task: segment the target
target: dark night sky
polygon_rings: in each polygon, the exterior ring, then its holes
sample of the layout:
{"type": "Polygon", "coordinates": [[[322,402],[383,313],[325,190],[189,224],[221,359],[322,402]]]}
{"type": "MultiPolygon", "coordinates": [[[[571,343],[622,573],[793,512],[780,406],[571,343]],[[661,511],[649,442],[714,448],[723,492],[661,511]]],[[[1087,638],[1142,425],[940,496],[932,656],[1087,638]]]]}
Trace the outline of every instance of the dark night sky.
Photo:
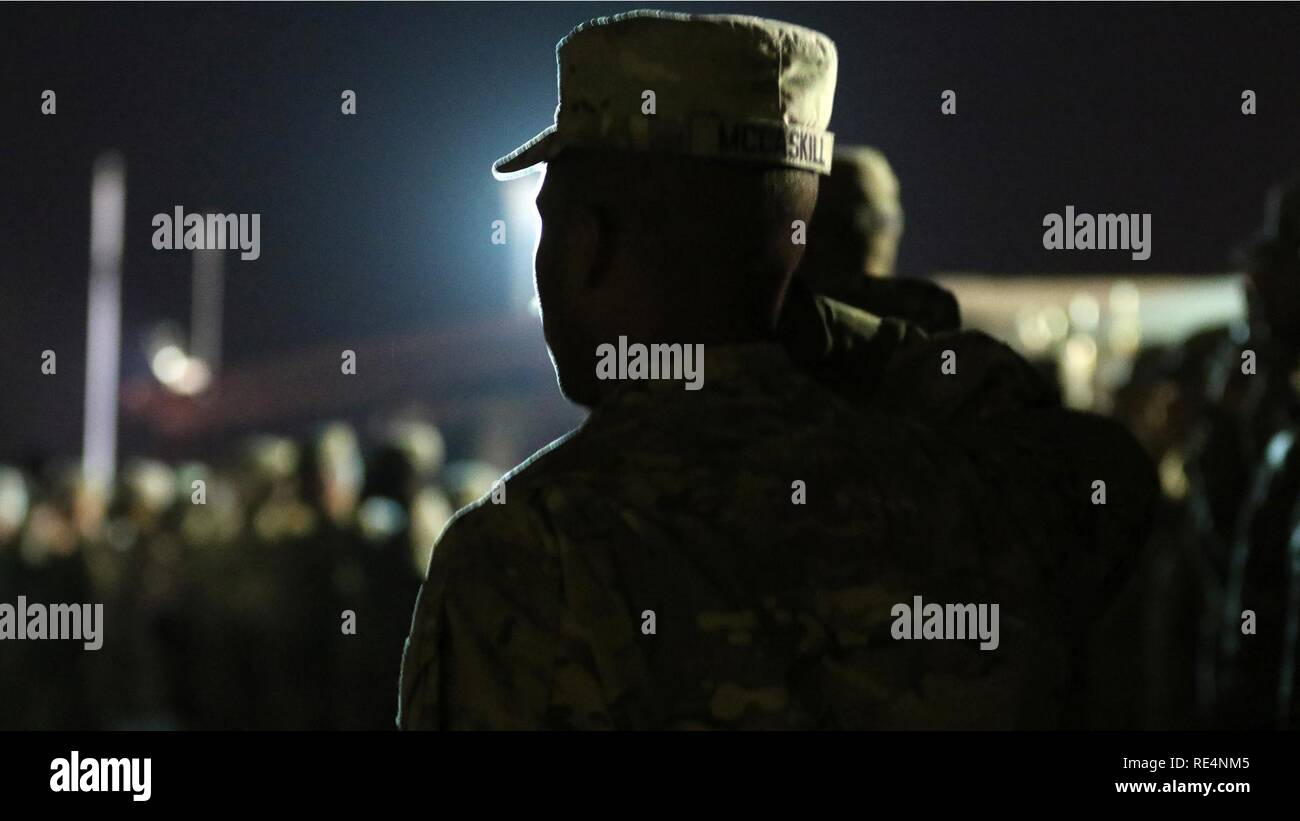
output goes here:
{"type": "MultiPolygon", "coordinates": [[[[75,453],[80,414],[90,165],[99,149],[118,147],[128,164],[125,343],[134,352],[142,329],[160,318],[188,320],[189,256],[152,250],[150,217],[173,206],[262,214],[262,258],[228,264],[226,343],[228,361],[247,361],[269,352],[426,327],[455,318],[492,313],[504,304],[505,274],[487,227],[502,211],[489,163],[550,122],[554,106],[554,44],[574,23],[637,6],[604,4],[185,4],[0,6],[0,64],[4,76],[0,150],[0,456],[32,443],[75,453]],[[39,376],[39,351],[66,350],[66,378],[53,385],[39,376]],[[359,92],[358,117],[341,116],[339,94],[346,87],[359,92]],[[40,92],[58,91],[58,115],[40,116],[40,92]]],[[[817,27],[838,42],[841,63],[833,126],[839,141],[875,143],[889,155],[902,181],[908,224],[899,266],[905,271],[976,270],[1004,272],[1223,271],[1227,249],[1257,225],[1266,183],[1300,169],[1300,12],[1294,4],[808,4],[666,4],[692,11],[754,13],[817,27]],[[1145,263],[1120,254],[1048,253],[1041,248],[1041,217],[1070,203],[1085,211],[1152,212],[1154,253],[1145,263]],[[958,91],[958,117],[939,116],[939,93],[949,87],[958,91]],[[1240,92],[1247,87],[1259,93],[1259,115],[1240,115],[1240,92]]]]}

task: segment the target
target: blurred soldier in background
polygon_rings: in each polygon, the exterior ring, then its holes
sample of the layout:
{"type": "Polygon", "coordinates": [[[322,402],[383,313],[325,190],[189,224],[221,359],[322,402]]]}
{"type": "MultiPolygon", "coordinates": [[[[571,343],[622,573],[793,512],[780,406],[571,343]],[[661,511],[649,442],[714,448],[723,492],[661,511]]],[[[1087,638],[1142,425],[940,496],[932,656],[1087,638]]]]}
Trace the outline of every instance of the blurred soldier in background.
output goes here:
{"type": "Polygon", "coordinates": [[[1300,483],[1291,442],[1295,433],[1300,345],[1300,189],[1295,181],[1275,187],[1268,196],[1264,227],[1235,257],[1245,272],[1247,315],[1241,323],[1207,329],[1168,349],[1154,348],[1142,353],[1117,404],[1118,413],[1136,430],[1151,456],[1159,461],[1167,503],[1149,570],[1146,623],[1147,726],[1272,727],[1284,721],[1288,708],[1287,652],[1294,654],[1289,601],[1294,597],[1287,555],[1294,541],[1294,506],[1300,483]],[[1244,610],[1254,612],[1255,624],[1245,624],[1244,610]]]}
{"type": "Polygon", "coordinates": [[[884,155],[873,147],[840,145],[834,150],[832,172],[821,183],[812,221],[814,239],[806,249],[798,274],[813,291],[830,294],[855,285],[862,276],[880,278],[893,276],[903,228],[903,214],[898,180],[884,155]]]}
{"type": "MultiPolygon", "coordinates": [[[[105,493],[90,486],[76,467],[64,465],[42,465],[32,483],[8,479],[5,503],[11,515],[22,509],[25,495],[30,492],[26,521],[18,535],[17,556],[7,547],[0,584],[4,602],[15,605],[20,594],[30,602],[93,602],[91,578],[79,546],[82,540],[99,537],[104,516],[103,503],[105,493]]],[[[7,691],[0,701],[0,716],[6,729],[94,729],[98,706],[89,657],[78,642],[54,641],[5,641],[0,657],[0,681],[7,691]],[[39,687],[22,687],[23,682],[41,682],[39,687]]]]}
{"type": "MultiPolygon", "coordinates": [[[[846,399],[873,409],[958,427],[1033,410],[1039,420],[1057,418],[1063,429],[1072,428],[1075,434],[1058,444],[1062,460],[1084,469],[1093,448],[1107,448],[1131,437],[1115,423],[1060,411],[1058,390],[1050,380],[1005,345],[978,331],[960,331],[960,310],[954,296],[934,282],[892,277],[903,221],[897,178],[882,153],[869,147],[837,147],[832,174],[823,180],[805,254],[786,298],[779,330],[795,364],[846,399]],[[957,372],[935,381],[930,364],[949,350],[964,364],[957,372]]],[[[1144,707],[1133,670],[1144,656],[1139,634],[1131,629],[1130,618],[1142,591],[1132,582],[1121,597],[1121,580],[1140,565],[1137,555],[1125,555],[1107,591],[1105,617],[1097,619],[1088,641],[1086,685],[1077,714],[1079,724],[1111,728],[1134,726],[1144,707]]],[[[1132,511],[1151,511],[1157,497],[1149,468],[1129,443],[1115,459],[1127,459],[1136,467],[1119,493],[1134,501],[1132,511]]],[[[1146,531],[1145,519],[1121,525],[1117,541],[1135,548],[1142,542],[1131,535],[1146,531]]]]}
{"type": "Polygon", "coordinates": [[[316,512],[317,528],[309,543],[303,543],[304,558],[311,580],[313,601],[300,603],[318,614],[308,627],[322,638],[319,657],[303,660],[318,672],[313,683],[320,692],[328,693],[328,704],[321,707],[329,716],[327,726],[351,729],[373,727],[371,697],[359,680],[358,671],[374,659],[372,602],[377,598],[370,589],[369,560],[382,560],[372,544],[359,536],[355,523],[368,474],[355,431],[345,423],[333,423],[323,426],[306,445],[302,475],[306,499],[316,512]],[[360,623],[357,635],[345,635],[341,630],[342,613],[350,609],[360,623]]]}
{"type": "Polygon", "coordinates": [[[1200,546],[1211,551],[1208,564],[1222,588],[1217,672],[1211,695],[1218,722],[1231,727],[1293,727],[1299,717],[1296,685],[1298,636],[1300,629],[1300,451],[1295,442],[1300,433],[1300,181],[1299,177],[1272,189],[1267,203],[1265,225],[1243,252],[1250,320],[1249,335],[1243,340],[1221,344],[1211,384],[1212,393],[1189,468],[1193,488],[1192,507],[1200,546]]]}
{"type": "Polygon", "coordinates": [[[118,641],[108,642],[88,660],[94,672],[98,712],[113,716],[114,729],[164,727],[171,697],[167,668],[170,662],[163,654],[159,636],[170,616],[179,608],[181,547],[173,513],[177,497],[177,481],[174,470],[159,461],[136,458],[128,462],[121,471],[108,510],[102,538],[82,542],[81,553],[89,572],[95,600],[104,604],[104,622],[116,626],[118,641]]]}
{"type": "Polygon", "coordinates": [[[916,414],[924,407],[931,418],[968,418],[1032,406],[1055,407],[1059,401],[1055,387],[1004,345],[980,332],[960,332],[960,310],[955,297],[941,286],[923,279],[902,279],[892,276],[904,222],[898,180],[882,152],[867,146],[836,147],[831,174],[821,181],[805,253],[786,295],[778,331],[794,363],[851,401],[916,414]],[[965,366],[938,384],[927,378],[931,369],[924,366],[946,350],[954,350],[965,366]]]}
{"type": "Polygon", "coordinates": [[[807,246],[795,280],[815,293],[879,316],[904,319],[929,333],[956,329],[961,325],[957,300],[943,288],[923,279],[894,279],[894,270],[904,222],[898,180],[882,152],[867,146],[837,146],[831,174],[821,182],[816,208],[809,228],[807,246]]]}
{"type": "Polygon", "coordinates": [[[802,261],[786,292],[778,331],[794,363],[852,401],[869,401],[883,375],[882,365],[891,360],[897,350],[922,341],[928,332],[957,329],[961,321],[955,297],[937,285],[921,280],[900,280],[892,277],[903,220],[897,179],[882,153],[872,148],[852,146],[836,148],[831,174],[822,179],[802,261]]]}
{"type": "Polygon", "coordinates": [[[357,436],[350,426],[340,423],[333,423],[325,426],[309,445],[303,473],[305,483],[304,494],[309,503],[315,506],[320,517],[332,528],[344,528],[355,514],[364,485],[365,467],[357,436]]]}
{"type": "Polygon", "coordinates": [[[335,587],[356,615],[356,636],[344,635],[337,626],[332,631],[339,646],[340,674],[335,722],[344,727],[373,727],[386,716],[391,727],[392,705],[391,678],[388,688],[380,687],[376,672],[400,657],[411,614],[410,598],[418,589],[418,574],[411,565],[413,552],[428,554],[437,533],[450,515],[449,504],[433,484],[446,458],[444,440],[436,425],[418,418],[403,416],[383,425],[379,446],[367,469],[364,498],[358,510],[357,527],[361,539],[351,539],[347,560],[335,573],[335,587]]]}
{"type": "MultiPolygon", "coordinates": [[[[1051,397],[982,389],[1007,369],[1006,357],[917,345],[882,363],[854,334],[880,326],[880,318],[854,308],[841,341],[861,374],[888,372],[848,404],[795,368],[776,334],[783,298],[802,253],[790,230],[811,219],[819,180],[830,167],[828,126],[836,67],[835,46],[816,31],[756,18],[636,12],[581,25],[557,46],[561,103],[553,126],[494,166],[503,175],[548,163],[538,203],[544,225],[535,263],[544,330],[563,393],[593,410],[585,424],[509,473],[499,495],[460,512],[442,534],[421,591],[403,663],[399,725],[411,728],[460,727],[1057,727],[1084,724],[1081,656],[1092,624],[1145,535],[1155,478],[1132,440],[1096,418],[1061,413],[1051,397]],[[978,641],[906,641],[890,623],[914,596],[947,603],[997,603],[1004,615],[998,649],[981,650],[978,641]],[[596,366],[600,344],[629,342],[703,345],[703,382],[693,391],[680,379],[604,379],[596,366]],[[967,396],[983,397],[977,411],[961,412],[967,396]],[[652,117],[642,108],[649,92],[658,103],[652,117]]],[[[842,389],[854,380],[826,370],[842,389]]]]}

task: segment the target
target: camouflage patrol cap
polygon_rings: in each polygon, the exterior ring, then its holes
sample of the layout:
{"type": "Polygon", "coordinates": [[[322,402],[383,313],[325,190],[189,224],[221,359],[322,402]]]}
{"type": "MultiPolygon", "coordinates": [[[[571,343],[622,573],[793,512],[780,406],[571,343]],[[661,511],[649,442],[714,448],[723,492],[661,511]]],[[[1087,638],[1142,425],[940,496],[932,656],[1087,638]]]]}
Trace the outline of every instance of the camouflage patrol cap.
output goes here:
{"type": "Polygon", "coordinates": [[[557,44],[558,103],[553,124],[492,166],[498,180],[515,177],[575,146],[631,151],[650,151],[787,166],[829,174],[834,138],[828,130],[837,72],[837,52],[831,39],[807,28],[757,17],[729,15],[694,15],[642,10],[593,20],[578,26],[557,44]]]}
{"type": "Polygon", "coordinates": [[[823,188],[827,193],[826,206],[841,209],[846,212],[861,212],[870,220],[864,228],[901,233],[901,207],[899,182],[890,164],[883,153],[871,146],[850,145],[837,148],[834,153],[835,172],[823,188]]]}
{"type": "Polygon", "coordinates": [[[888,276],[893,273],[903,221],[899,182],[884,154],[875,148],[859,145],[838,147],[834,153],[834,171],[820,186],[809,239],[809,259],[806,265],[810,276],[853,277],[865,273],[875,276],[888,276]],[[822,259],[835,270],[823,272],[812,271],[822,259]],[[823,254],[815,246],[839,245],[823,254]]]}

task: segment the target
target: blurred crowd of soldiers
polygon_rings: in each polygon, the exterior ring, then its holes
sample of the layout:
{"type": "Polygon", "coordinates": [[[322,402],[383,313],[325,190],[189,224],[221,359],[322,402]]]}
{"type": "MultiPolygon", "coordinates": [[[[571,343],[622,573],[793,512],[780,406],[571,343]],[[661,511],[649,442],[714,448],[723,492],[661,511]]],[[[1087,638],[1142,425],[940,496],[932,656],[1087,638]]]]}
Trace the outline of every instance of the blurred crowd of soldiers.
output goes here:
{"type": "MultiPolygon", "coordinates": [[[[1097,684],[1110,726],[1132,728],[1292,728],[1300,717],[1300,519],[1300,329],[1300,178],[1276,185],[1267,195],[1262,228],[1230,256],[1242,272],[1248,314],[1234,325],[1204,329],[1176,345],[1147,347],[1138,352],[1128,379],[1114,398],[1112,412],[1132,430],[1160,471],[1164,500],[1145,561],[1095,639],[1133,664],[1111,666],[1103,675],[1127,679],[1097,684]]],[[[835,170],[822,189],[815,220],[845,242],[835,249],[810,245],[800,274],[813,289],[886,317],[899,316],[931,333],[960,327],[959,310],[951,295],[924,280],[892,278],[903,221],[898,181],[883,154],[866,146],[837,149],[835,170]],[[868,275],[851,280],[827,278],[832,271],[860,271],[868,275]]]]}
{"type": "Polygon", "coordinates": [[[1288,728],[1296,726],[1300,702],[1295,683],[1300,632],[1300,449],[1293,447],[1300,432],[1300,179],[1277,185],[1268,195],[1262,229],[1236,253],[1236,263],[1245,273],[1247,316],[1235,325],[1205,330],[1174,346],[1148,348],[1138,356],[1129,385],[1119,395],[1116,408],[1160,467],[1167,503],[1164,526],[1158,530],[1143,596],[1150,604],[1145,625],[1147,696],[1146,721],[1155,726],[1200,726],[1234,728],[1288,728]]]}
{"type": "MultiPolygon", "coordinates": [[[[1295,447],[1300,431],[1300,178],[1276,185],[1267,195],[1262,228],[1230,256],[1242,272],[1248,314],[1235,324],[1203,330],[1176,345],[1146,347],[1137,353],[1129,378],[1114,396],[1112,413],[1130,428],[1159,469],[1164,500],[1144,563],[1094,639],[1133,665],[1111,665],[1101,676],[1126,679],[1097,684],[1110,726],[1130,728],[1292,728],[1300,718],[1296,677],[1300,669],[1300,448],[1295,447]]],[[[961,325],[956,301],[926,281],[891,278],[902,226],[898,182],[883,155],[870,148],[852,147],[836,151],[836,169],[823,189],[816,219],[835,226],[834,237],[857,237],[836,250],[810,246],[801,273],[815,289],[883,316],[899,316],[933,333],[961,325]],[[856,271],[869,275],[854,282],[825,280],[822,271],[856,271]]]]}
{"type": "Polygon", "coordinates": [[[0,602],[103,603],[102,649],[87,652],[78,641],[6,641],[0,654],[0,727],[52,729],[196,728],[201,729],[392,729],[397,670],[414,596],[436,537],[453,511],[488,491],[501,472],[477,460],[444,465],[444,442],[437,428],[423,421],[393,421],[366,454],[350,425],[330,423],[305,442],[270,435],[251,438],[221,467],[136,460],[125,465],[110,493],[96,493],[73,468],[0,466],[0,602]]]}

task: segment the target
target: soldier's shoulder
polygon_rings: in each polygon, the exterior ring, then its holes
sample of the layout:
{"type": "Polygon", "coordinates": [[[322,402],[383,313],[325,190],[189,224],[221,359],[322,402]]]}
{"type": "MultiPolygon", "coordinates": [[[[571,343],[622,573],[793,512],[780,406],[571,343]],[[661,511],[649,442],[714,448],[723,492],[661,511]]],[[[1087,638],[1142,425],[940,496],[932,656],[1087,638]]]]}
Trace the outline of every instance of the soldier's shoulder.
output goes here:
{"type": "Polygon", "coordinates": [[[901,403],[914,413],[920,401],[923,416],[970,419],[986,418],[1003,413],[1059,406],[1059,393],[1050,380],[1008,345],[980,331],[962,330],[937,334],[898,351],[891,360],[882,380],[881,401],[886,404],[901,403]]]}
{"type": "Polygon", "coordinates": [[[573,503],[596,502],[600,466],[593,456],[603,451],[593,440],[598,436],[585,425],[556,439],[505,474],[479,499],[457,512],[448,523],[434,553],[455,553],[441,558],[445,562],[460,563],[473,554],[530,551],[554,554],[556,545],[558,509],[573,503]]]}

